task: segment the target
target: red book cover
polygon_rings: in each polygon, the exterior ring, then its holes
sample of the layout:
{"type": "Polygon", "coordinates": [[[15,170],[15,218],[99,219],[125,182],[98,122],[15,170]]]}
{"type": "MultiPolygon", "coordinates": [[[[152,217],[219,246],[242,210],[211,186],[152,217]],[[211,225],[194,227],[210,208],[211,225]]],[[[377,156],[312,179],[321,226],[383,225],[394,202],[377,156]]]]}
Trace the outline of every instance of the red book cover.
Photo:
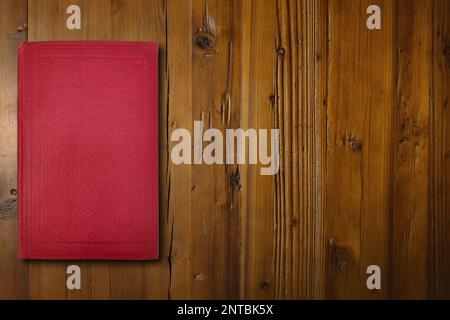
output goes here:
{"type": "Polygon", "coordinates": [[[96,41],[66,42],[25,42],[19,50],[18,157],[18,196],[20,256],[25,259],[94,259],[117,260],[150,260],[158,258],[158,48],[155,42],[110,42],[96,41]]]}

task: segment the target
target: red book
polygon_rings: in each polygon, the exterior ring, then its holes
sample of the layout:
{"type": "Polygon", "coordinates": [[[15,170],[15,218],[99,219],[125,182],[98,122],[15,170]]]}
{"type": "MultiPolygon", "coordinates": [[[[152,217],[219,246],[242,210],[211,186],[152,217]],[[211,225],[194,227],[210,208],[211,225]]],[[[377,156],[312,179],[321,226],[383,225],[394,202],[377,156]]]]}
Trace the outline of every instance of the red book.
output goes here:
{"type": "Polygon", "coordinates": [[[158,258],[158,48],[155,42],[62,42],[23,43],[19,51],[18,164],[18,188],[20,256],[25,259],[96,259],[119,260],[149,260],[158,258]]]}

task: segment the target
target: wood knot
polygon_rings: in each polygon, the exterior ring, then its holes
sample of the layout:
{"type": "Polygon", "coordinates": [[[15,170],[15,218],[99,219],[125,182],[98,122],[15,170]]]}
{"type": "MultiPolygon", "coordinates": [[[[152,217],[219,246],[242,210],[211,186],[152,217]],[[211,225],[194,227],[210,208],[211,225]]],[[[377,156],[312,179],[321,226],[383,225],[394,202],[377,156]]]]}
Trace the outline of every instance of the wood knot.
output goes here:
{"type": "Polygon", "coordinates": [[[444,156],[445,160],[449,160],[450,158],[450,151],[449,151],[447,152],[446,152],[444,156]]]}
{"type": "Polygon", "coordinates": [[[345,272],[348,268],[348,267],[352,262],[352,254],[350,249],[344,246],[334,245],[329,243],[328,245],[328,249],[329,261],[330,262],[333,269],[337,272],[342,273],[340,272],[345,272]]]}
{"type": "Polygon", "coordinates": [[[204,277],[202,273],[196,273],[193,275],[193,279],[196,280],[200,281],[204,279],[204,277]]]}
{"type": "Polygon", "coordinates": [[[26,23],[22,25],[20,25],[18,26],[16,30],[17,30],[17,33],[19,33],[23,32],[28,29],[28,27],[26,23]]]}
{"type": "Polygon", "coordinates": [[[292,218],[291,224],[293,225],[291,226],[297,226],[297,219],[296,218],[292,218]]]}
{"type": "Polygon", "coordinates": [[[342,142],[344,146],[349,148],[349,149],[353,151],[357,151],[362,149],[362,143],[357,137],[350,135],[352,134],[345,133],[342,138],[342,142]]]}
{"type": "Polygon", "coordinates": [[[340,272],[345,270],[348,264],[348,259],[347,252],[345,248],[341,248],[337,247],[335,253],[335,266],[338,272],[339,271],[340,272]]]}
{"type": "Polygon", "coordinates": [[[241,178],[239,168],[235,172],[231,174],[230,179],[231,185],[233,189],[241,190],[241,178]]]}
{"type": "Polygon", "coordinates": [[[450,44],[446,44],[443,49],[443,55],[445,56],[447,63],[447,67],[449,67],[450,65],[450,44]]]}
{"type": "Polygon", "coordinates": [[[10,192],[11,195],[16,196],[17,196],[17,190],[15,189],[11,189],[10,192]]]}
{"type": "Polygon", "coordinates": [[[194,36],[194,42],[197,47],[203,50],[206,50],[211,48],[214,47],[214,42],[215,44],[214,38],[211,33],[199,31],[194,36]]]}
{"type": "Polygon", "coordinates": [[[270,286],[269,282],[265,280],[260,283],[260,288],[264,290],[267,290],[270,286]]]}
{"type": "Polygon", "coordinates": [[[279,47],[277,50],[278,55],[282,56],[285,55],[286,51],[285,48],[279,47]]]}
{"type": "Polygon", "coordinates": [[[276,100],[276,96],[273,94],[269,96],[269,100],[271,104],[275,104],[276,100]]]}

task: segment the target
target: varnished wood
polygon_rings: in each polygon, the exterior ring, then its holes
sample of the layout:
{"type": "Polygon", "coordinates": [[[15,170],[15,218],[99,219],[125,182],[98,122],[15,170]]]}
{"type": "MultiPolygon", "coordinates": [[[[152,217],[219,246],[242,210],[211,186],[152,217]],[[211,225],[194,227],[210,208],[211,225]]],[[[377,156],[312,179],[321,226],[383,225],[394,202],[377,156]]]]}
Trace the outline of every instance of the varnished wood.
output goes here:
{"type": "Polygon", "coordinates": [[[449,101],[450,96],[450,81],[449,77],[450,71],[450,2],[445,0],[435,0],[433,10],[433,22],[432,31],[433,35],[432,70],[432,127],[430,144],[430,178],[433,184],[430,189],[431,213],[430,257],[432,261],[431,275],[432,282],[431,287],[433,297],[450,299],[450,254],[450,239],[448,235],[450,223],[450,111],[449,101]]]}
{"type": "Polygon", "coordinates": [[[329,26],[328,81],[326,106],[327,110],[327,161],[325,230],[326,242],[326,298],[379,298],[386,297],[386,285],[379,291],[369,291],[366,287],[366,268],[373,264],[378,265],[387,275],[389,247],[389,214],[392,123],[394,108],[394,88],[395,80],[393,72],[394,64],[394,3],[390,1],[381,1],[383,25],[382,30],[367,30],[365,10],[370,5],[370,1],[329,1],[329,26]]]}
{"type": "Polygon", "coordinates": [[[445,0],[378,0],[382,16],[382,30],[368,30],[366,26],[368,0],[193,0],[189,1],[169,0],[0,0],[0,197],[0,298],[59,299],[223,299],[234,298],[257,299],[336,299],[437,298],[450,297],[450,243],[448,239],[450,182],[448,93],[449,89],[449,2],[445,0]],[[29,41],[62,40],[155,40],[159,42],[160,204],[160,260],[152,262],[68,261],[22,261],[16,257],[16,145],[17,47],[28,36],[29,41]],[[176,166],[170,162],[171,134],[175,128],[193,129],[193,121],[204,120],[206,128],[280,129],[280,170],[276,176],[260,176],[260,165],[208,165],[176,166]],[[70,264],[80,265],[82,272],[82,290],[66,290],[66,267],[70,264]],[[82,16],[82,30],[67,30],[65,24],[68,4],[79,4],[82,16]],[[369,291],[366,286],[366,267],[379,264],[382,272],[382,290],[369,291]]]}
{"type": "Polygon", "coordinates": [[[430,129],[430,106],[432,34],[432,1],[404,1],[400,0],[397,7],[398,12],[396,66],[395,137],[394,143],[395,151],[393,185],[392,239],[393,243],[392,291],[393,297],[412,298],[427,298],[429,294],[429,279],[428,275],[430,264],[428,252],[428,238],[430,214],[429,207],[429,188],[430,180],[428,172],[429,167],[430,129]],[[411,281],[411,275],[414,275],[414,281],[411,281]]]}
{"type": "MultiPolygon", "coordinates": [[[[282,245],[279,236],[281,225],[277,216],[275,194],[275,177],[267,176],[261,176],[259,166],[241,166],[243,195],[242,206],[242,225],[241,286],[241,297],[246,298],[269,299],[275,297],[277,288],[276,270],[278,251],[282,245]]],[[[254,128],[266,128],[279,127],[275,120],[276,86],[276,80],[275,76],[277,63],[276,46],[276,15],[277,5],[275,0],[264,1],[247,1],[243,3],[242,66],[241,74],[242,78],[242,118],[241,125],[243,129],[254,128]]]]}

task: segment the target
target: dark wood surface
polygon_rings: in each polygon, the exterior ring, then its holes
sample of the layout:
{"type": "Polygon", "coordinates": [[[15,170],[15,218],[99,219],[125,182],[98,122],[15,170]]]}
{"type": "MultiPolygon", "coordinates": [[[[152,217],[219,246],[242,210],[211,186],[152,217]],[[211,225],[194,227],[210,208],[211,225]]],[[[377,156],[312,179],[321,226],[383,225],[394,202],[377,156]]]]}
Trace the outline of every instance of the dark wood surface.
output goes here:
{"type": "Polygon", "coordinates": [[[402,298],[450,298],[450,134],[449,91],[450,41],[450,1],[446,0],[190,0],[1,0],[0,10],[0,299],[220,299],[235,298],[266,299],[356,298],[371,299],[402,298]],[[157,40],[160,44],[160,236],[161,260],[154,262],[21,261],[17,258],[16,175],[16,148],[17,46],[27,39],[31,41],[54,40],[157,40]],[[275,176],[260,176],[258,166],[219,165],[174,166],[170,160],[170,133],[178,127],[192,129],[193,121],[203,119],[208,126],[219,128],[280,128],[280,172],[275,176]],[[66,266],[78,263],[82,272],[82,290],[66,290],[66,266]],[[366,267],[373,264],[380,265],[382,272],[382,290],[369,291],[366,286],[366,267]],[[78,3],[82,12],[82,30],[66,30],[66,7],[78,3]],[[371,3],[381,6],[382,30],[368,30],[366,9],[371,3]]]}

